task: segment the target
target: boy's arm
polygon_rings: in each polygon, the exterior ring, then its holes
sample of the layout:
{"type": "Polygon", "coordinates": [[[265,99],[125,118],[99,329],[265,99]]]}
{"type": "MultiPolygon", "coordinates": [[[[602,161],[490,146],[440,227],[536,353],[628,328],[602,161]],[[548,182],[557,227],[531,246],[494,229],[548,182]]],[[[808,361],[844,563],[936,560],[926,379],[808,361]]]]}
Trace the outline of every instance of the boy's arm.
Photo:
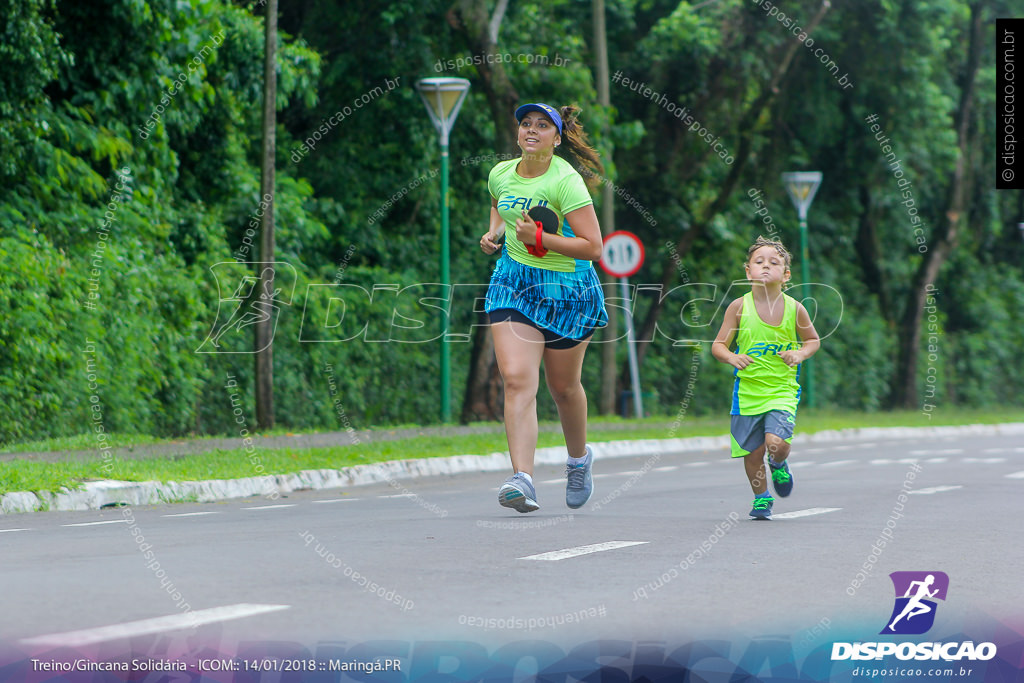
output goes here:
{"type": "Polygon", "coordinates": [[[730,350],[740,324],[740,315],[742,308],[742,297],[735,300],[727,307],[721,327],[712,345],[712,354],[717,360],[731,365],[741,370],[748,366],[753,360],[750,356],[737,354],[730,350]]]}
{"type": "Polygon", "coordinates": [[[820,340],[807,311],[803,305],[797,302],[797,311],[796,330],[802,344],[801,349],[784,351],[779,355],[787,365],[794,366],[811,357],[820,347],[820,340]]]}

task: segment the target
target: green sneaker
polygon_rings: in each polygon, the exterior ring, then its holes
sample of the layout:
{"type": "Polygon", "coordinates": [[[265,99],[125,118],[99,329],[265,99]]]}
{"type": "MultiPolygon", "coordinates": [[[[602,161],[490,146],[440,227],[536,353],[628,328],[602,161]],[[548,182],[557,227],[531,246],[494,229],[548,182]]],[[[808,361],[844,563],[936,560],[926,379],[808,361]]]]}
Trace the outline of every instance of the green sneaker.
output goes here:
{"type": "Polygon", "coordinates": [[[774,500],[771,496],[759,497],[754,498],[752,509],[748,515],[756,520],[770,520],[774,500]]]}
{"type": "Polygon", "coordinates": [[[771,473],[773,485],[776,492],[780,497],[786,497],[791,494],[793,486],[793,478],[788,466],[788,462],[784,461],[781,466],[777,467],[770,464],[771,473]]]}

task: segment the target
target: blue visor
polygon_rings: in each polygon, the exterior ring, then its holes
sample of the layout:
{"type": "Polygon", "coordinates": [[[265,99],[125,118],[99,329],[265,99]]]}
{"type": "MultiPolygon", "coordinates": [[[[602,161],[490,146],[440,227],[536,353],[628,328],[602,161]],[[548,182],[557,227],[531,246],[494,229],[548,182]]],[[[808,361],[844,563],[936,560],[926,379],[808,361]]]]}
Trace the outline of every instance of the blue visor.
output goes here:
{"type": "Polygon", "coordinates": [[[557,110],[549,105],[541,103],[533,103],[520,106],[516,111],[515,115],[517,122],[521,122],[525,115],[534,111],[540,112],[549,117],[556,126],[560,135],[562,135],[562,120],[557,110]]]}

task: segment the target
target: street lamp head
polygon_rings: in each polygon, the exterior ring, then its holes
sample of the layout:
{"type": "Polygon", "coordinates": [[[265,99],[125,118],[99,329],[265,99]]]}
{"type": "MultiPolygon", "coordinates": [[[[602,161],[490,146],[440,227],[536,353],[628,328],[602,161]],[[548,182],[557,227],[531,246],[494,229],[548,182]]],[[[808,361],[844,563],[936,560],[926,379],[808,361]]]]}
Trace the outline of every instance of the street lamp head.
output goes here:
{"type": "Polygon", "coordinates": [[[422,79],[416,82],[416,87],[426,107],[430,117],[441,138],[442,145],[447,145],[448,136],[453,126],[470,86],[470,81],[462,78],[437,77],[422,79]]]}
{"type": "Polygon", "coordinates": [[[822,172],[788,172],[781,175],[788,194],[797,210],[801,220],[806,220],[808,210],[822,181],[822,172]]]}

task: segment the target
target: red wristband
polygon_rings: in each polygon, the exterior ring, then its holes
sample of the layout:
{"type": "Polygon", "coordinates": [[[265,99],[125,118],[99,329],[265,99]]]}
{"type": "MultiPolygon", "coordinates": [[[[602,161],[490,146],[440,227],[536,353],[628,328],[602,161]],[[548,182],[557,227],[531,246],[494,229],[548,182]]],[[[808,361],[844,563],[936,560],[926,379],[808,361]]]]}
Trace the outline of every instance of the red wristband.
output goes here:
{"type": "Polygon", "coordinates": [[[544,232],[542,224],[540,221],[536,221],[537,230],[535,239],[536,243],[533,245],[525,245],[528,252],[532,255],[539,257],[545,256],[548,251],[547,249],[543,247],[542,240],[544,232]]]}

